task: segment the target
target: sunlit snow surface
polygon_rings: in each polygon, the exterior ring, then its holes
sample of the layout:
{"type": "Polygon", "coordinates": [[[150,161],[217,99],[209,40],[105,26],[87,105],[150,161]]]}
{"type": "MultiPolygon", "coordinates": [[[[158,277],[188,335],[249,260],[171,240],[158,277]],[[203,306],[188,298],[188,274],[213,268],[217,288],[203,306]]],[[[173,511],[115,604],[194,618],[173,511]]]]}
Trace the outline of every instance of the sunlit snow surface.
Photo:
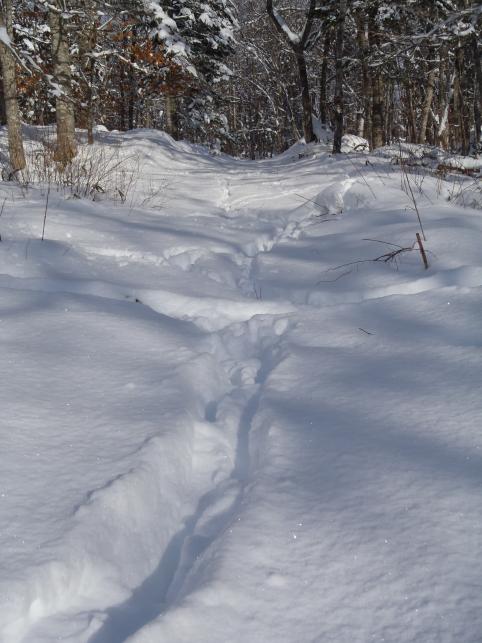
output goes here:
{"type": "Polygon", "coordinates": [[[123,135],[98,132],[102,145],[117,146],[140,165],[138,182],[124,205],[75,199],[50,191],[45,242],[40,241],[47,190],[0,183],[0,263],[0,333],[3,357],[0,492],[0,642],[5,643],[228,643],[480,643],[482,636],[482,211],[475,209],[481,192],[476,180],[458,175],[435,179],[419,166],[408,176],[425,228],[430,269],[425,271],[417,249],[400,253],[396,262],[370,261],[398,247],[411,248],[419,227],[411,196],[390,156],[353,153],[334,158],[321,146],[295,148],[274,160],[260,162],[235,161],[147,130],[123,135]]]}

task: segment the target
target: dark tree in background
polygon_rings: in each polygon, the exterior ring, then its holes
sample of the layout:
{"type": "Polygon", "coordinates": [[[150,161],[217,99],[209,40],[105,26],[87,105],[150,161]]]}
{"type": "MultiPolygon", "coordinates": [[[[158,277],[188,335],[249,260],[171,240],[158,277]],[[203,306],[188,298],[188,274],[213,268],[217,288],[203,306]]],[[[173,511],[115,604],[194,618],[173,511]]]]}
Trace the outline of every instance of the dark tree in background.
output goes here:
{"type": "Polygon", "coordinates": [[[334,105],[334,132],[333,153],[341,153],[344,119],[344,96],[343,92],[344,80],[344,70],[343,66],[344,60],[344,38],[347,4],[346,0],[339,0],[338,4],[336,34],[335,57],[335,74],[334,105]]]}
{"type": "Polygon", "coordinates": [[[318,138],[340,153],[344,134],[354,134],[367,140],[373,149],[398,140],[437,146],[463,154],[478,154],[481,147],[482,94],[481,32],[482,6],[477,0],[291,0],[289,4],[274,0],[85,0],[2,0],[1,49],[3,104],[9,131],[11,165],[14,170],[24,166],[20,122],[44,125],[57,123],[56,159],[65,164],[76,154],[75,128],[86,129],[90,143],[94,140],[94,124],[122,130],[138,127],[162,128],[175,137],[210,144],[236,155],[259,159],[280,152],[302,138],[308,143],[318,138]]]}
{"type": "Polygon", "coordinates": [[[303,28],[299,34],[291,30],[282,16],[276,9],[273,4],[273,0],[267,0],[266,7],[268,13],[277,31],[293,51],[297,67],[301,92],[302,118],[305,141],[309,143],[315,140],[312,119],[312,104],[306,59],[306,53],[312,41],[317,0],[310,0],[307,10],[303,28]]]}

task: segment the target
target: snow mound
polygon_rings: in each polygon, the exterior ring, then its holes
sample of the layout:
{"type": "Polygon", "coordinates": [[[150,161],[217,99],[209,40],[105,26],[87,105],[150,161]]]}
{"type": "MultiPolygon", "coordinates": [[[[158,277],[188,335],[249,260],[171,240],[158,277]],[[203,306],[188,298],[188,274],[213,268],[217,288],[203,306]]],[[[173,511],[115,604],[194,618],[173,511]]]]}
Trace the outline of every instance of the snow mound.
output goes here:
{"type": "Polygon", "coordinates": [[[368,152],[370,148],[369,142],[365,139],[359,136],[351,134],[347,134],[342,137],[342,146],[341,150],[343,153],[356,152],[368,152]]]}
{"type": "MultiPolygon", "coordinates": [[[[482,629],[479,586],[482,573],[481,486],[482,273],[480,212],[471,207],[474,177],[418,170],[407,178],[391,160],[397,148],[376,154],[331,154],[327,145],[296,146],[278,158],[253,163],[229,158],[150,130],[125,133],[96,131],[96,146],[118,153],[137,176],[134,197],[125,203],[71,198],[51,185],[45,240],[41,241],[47,189],[1,183],[0,332],[5,373],[1,389],[0,547],[3,553],[0,583],[0,641],[7,643],[160,643],[221,643],[318,641],[479,642],[482,629]],[[424,267],[415,237],[420,230],[412,193],[425,229],[428,269],[424,267]]],[[[438,150],[403,147],[407,158],[439,164],[438,150]]],[[[32,145],[38,144],[45,132],[32,130],[32,145]]]]}

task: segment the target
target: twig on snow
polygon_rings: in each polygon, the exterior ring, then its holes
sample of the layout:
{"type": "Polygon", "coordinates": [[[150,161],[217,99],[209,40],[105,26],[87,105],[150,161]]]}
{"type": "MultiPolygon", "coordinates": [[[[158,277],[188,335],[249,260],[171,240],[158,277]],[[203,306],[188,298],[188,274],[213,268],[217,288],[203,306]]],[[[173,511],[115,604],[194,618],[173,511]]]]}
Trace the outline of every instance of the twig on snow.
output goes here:
{"type": "Polygon", "coordinates": [[[46,222],[48,210],[49,201],[50,189],[50,184],[49,182],[46,197],[46,201],[44,214],[41,241],[43,241],[44,237],[46,222]]]}
{"type": "Polygon", "coordinates": [[[349,270],[345,272],[340,274],[340,275],[333,279],[325,280],[319,280],[317,283],[317,285],[321,283],[333,283],[337,281],[343,277],[351,273],[353,271],[349,270]]]}
{"type": "MultiPolygon", "coordinates": [[[[326,205],[321,204],[314,200],[308,198],[304,196],[297,193],[293,193],[298,197],[303,199],[307,202],[312,203],[316,205],[321,208],[325,208],[326,210],[326,205]]],[[[333,216],[337,216],[338,213],[331,213],[328,211],[326,212],[321,213],[316,217],[333,216]]]]}
{"type": "MultiPolygon", "coordinates": [[[[6,200],[7,202],[7,197],[5,197],[2,204],[0,212],[0,219],[3,214],[5,206],[6,200]]],[[[2,240],[1,234],[0,233],[0,243],[2,240]]]]}

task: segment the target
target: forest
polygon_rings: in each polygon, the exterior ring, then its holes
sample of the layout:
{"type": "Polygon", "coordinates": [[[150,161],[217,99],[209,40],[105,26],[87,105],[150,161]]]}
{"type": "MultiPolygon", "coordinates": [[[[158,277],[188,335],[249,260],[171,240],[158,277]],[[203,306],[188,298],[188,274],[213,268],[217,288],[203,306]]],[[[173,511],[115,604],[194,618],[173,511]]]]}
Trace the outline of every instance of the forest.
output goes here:
{"type": "Polygon", "coordinates": [[[176,138],[207,144],[232,155],[254,159],[271,157],[303,137],[306,142],[333,140],[333,152],[340,152],[343,134],[360,136],[371,149],[399,141],[432,145],[464,155],[479,153],[482,105],[482,74],[480,31],[482,8],[477,0],[407,0],[388,2],[375,0],[181,0],[2,0],[0,47],[3,80],[0,119],[8,124],[11,168],[15,173],[25,166],[20,122],[46,126],[57,123],[56,158],[67,163],[75,154],[75,127],[86,130],[91,142],[95,125],[122,131],[138,128],[158,128],[176,138]]]}
{"type": "Polygon", "coordinates": [[[0,0],[0,345],[4,375],[0,389],[0,643],[482,643],[482,132],[481,1],[473,0],[0,0]]]}

